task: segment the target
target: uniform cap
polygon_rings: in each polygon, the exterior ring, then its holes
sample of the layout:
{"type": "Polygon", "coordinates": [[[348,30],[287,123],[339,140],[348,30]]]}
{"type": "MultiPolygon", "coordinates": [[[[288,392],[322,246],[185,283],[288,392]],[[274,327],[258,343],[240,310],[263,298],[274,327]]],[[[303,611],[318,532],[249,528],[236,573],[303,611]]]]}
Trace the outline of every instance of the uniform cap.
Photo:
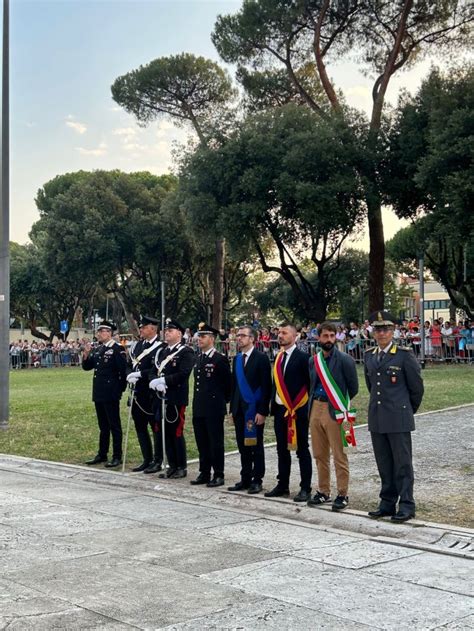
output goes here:
{"type": "Polygon", "coordinates": [[[374,327],[381,326],[394,326],[395,322],[396,322],[396,318],[387,311],[381,310],[373,313],[369,316],[369,320],[374,327]]]}
{"type": "Polygon", "coordinates": [[[142,316],[140,322],[139,327],[145,326],[150,324],[158,327],[159,323],[160,322],[156,318],[148,316],[142,316]]]}
{"type": "Polygon", "coordinates": [[[179,330],[184,336],[185,330],[185,328],[177,321],[170,318],[167,318],[165,324],[165,329],[175,329],[179,330]]]}
{"type": "Polygon", "coordinates": [[[117,327],[112,323],[110,321],[104,320],[99,324],[99,326],[97,328],[98,331],[102,329],[105,330],[115,331],[117,327]]]}
{"type": "Polygon", "coordinates": [[[198,326],[197,334],[200,335],[212,335],[216,338],[219,334],[219,331],[213,327],[203,322],[200,322],[198,326]]]}

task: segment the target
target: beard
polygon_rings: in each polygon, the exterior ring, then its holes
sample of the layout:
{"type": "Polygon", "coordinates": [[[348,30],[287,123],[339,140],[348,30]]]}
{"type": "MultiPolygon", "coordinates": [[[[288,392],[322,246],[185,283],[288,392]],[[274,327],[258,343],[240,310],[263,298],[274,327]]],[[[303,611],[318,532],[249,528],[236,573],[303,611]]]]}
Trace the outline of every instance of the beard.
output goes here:
{"type": "Polygon", "coordinates": [[[323,350],[327,352],[329,352],[334,348],[335,344],[331,342],[325,342],[327,343],[323,343],[320,345],[323,350]]]}

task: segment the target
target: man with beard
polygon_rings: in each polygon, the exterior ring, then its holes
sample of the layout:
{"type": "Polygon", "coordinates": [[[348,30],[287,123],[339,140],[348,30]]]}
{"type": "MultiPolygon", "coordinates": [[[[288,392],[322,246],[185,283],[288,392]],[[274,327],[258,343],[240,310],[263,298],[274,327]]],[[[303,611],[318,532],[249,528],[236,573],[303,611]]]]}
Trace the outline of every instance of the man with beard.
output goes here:
{"type": "Polygon", "coordinates": [[[335,410],[331,404],[328,394],[328,381],[333,380],[344,397],[348,396],[350,400],[358,393],[358,379],[354,360],[348,355],[335,348],[336,338],[336,326],[330,322],[325,322],[320,325],[319,341],[321,349],[318,363],[316,354],[309,362],[311,382],[310,399],[310,429],[313,453],[316,463],[318,478],[317,492],[312,499],[307,502],[309,506],[318,506],[330,501],[330,456],[332,452],[336,476],[337,495],[332,504],[332,510],[337,511],[343,510],[348,504],[349,467],[348,458],[343,449],[340,426],[336,420],[335,410]],[[323,363],[328,380],[317,369],[323,363]]]}
{"type": "Polygon", "coordinates": [[[309,355],[296,347],[297,329],[293,324],[286,323],[279,326],[278,341],[281,349],[276,357],[274,367],[274,385],[271,403],[271,410],[274,416],[274,426],[277,444],[278,466],[278,484],[270,491],[265,493],[265,497],[280,497],[289,495],[289,487],[291,464],[291,450],[295,450],[299,462],[300,476],[300,492],[292,499],[297,502],[306,502],[311,499],[312,461],[308,441],[308,395],[310,384],[308,364],[309,355]]]}
{"type": "Polygon", "coordinates": [[[271,379],[271,366],[267,355],[254,347],[258,333],[251,326],[244,326],[239,328],[237,335],[237,341],[239,352],[233,362],[232,389],[230,407],[234,422],[237,443],[241,459],[241,480],[227,489],[230,491],[238,491],[246,489],[249,494],[256,494],[262,492],[262,483],[265,471],[265,462],[263,438],[265,420],[268,415],[272,384],[271,379]]]}
{"type": "Polygon", "coordinates": [[[130,354],[130,360],[133,371],[128,374],[127,381],[134,389],[131,401],[133,417],[138,440],[142,454],[143,462],[131,470],[135,472],[143,472],[147,474],[156,473],[162,469],[163,455],[161,429],[159,422],[155,420],[154,407],[155,396],[149,388],[150,376],[154,369],[154,360],[159,349],[165,345],[158,339],[158,320],[149,316],[143,316],[139,325],[140,333],[140,340],[134,347],[130,354]],[[153,444],[153,450],[148,429],[148,425],[152,428],[153,444]]]}
{"type": "Polygon", "coordinates": [[[184,478],[187,474],[186,444],[184,435],[185,413],[189,395],[189,377],[194,365],[195,358],[193,350],[182,341],[185,329],[178,321],[167,319],[164,332],[166,346],[160,349],[155,358],[155,368],[152,376],[157,376],[149,382],[149,388],[157,392],[159,397],[156,407],[156,418],[165,428],[165,447],[169,467],[166,473],[159,475],[164,478],[184,478]],[[164,412],[166,418],[162,419],[162,399],[165,399],[164,412]]]}

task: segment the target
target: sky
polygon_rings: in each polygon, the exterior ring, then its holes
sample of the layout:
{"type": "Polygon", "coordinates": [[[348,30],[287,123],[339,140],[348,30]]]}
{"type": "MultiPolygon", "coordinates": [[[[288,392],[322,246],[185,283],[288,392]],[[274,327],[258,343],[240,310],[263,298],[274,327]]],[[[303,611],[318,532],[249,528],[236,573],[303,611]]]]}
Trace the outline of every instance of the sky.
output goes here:
{"type": "MultiPolygon", "coordinates": [[[[10,236],[13,241],[26,244],[31,226],[39,218],[34,199],[39,188],[56,175],[77,170],[120,169],[127,172],[147,170],[156,174],[167,173],[173,167],[172,152],[173,143],[184,141],[187,132],[177,129],[167,120],[156,121],[145,128],[139,128],[133,117],[116,105],[111,96],[110,87],[116,78],[158,57],[188,52],[221,61],[210,39],[217,15],[237,12],[242,3],[237,0],[10,0],[10,85],[11,207],[10,236]]],[[[342,62],[327,69],[351,105],[369,112],[371,83],[354,64],[342,62]]],[[[429,70],[430,62],[423,62],[412,71],[398,75],[391,83],[386,97],[394,105],[401,86],[414,93],[429,70]]],[[[384,210],[385,235],[388,240],[403,225],[390,211],[384,210]]],[[[368,249],[367,236],[356,242],[357,247],[368,249]]]]}

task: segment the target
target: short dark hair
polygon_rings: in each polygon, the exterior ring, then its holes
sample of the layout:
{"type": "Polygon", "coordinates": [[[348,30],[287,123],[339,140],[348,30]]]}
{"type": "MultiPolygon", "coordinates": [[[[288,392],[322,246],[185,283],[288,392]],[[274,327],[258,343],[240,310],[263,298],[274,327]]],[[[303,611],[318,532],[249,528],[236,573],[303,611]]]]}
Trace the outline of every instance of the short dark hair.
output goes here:
{"type": "Polygon", "coordinates": [[[258,336],[258,334],[257,330],[250,325],[243,325],[238,328],[240,329],[246,329],[248,335],[253,337],[256,340],[258,336]]]}
{"type": "Polygon", "coordinates": [[[298,333],[297,327],[292,323],[287,321],[283,321],[279,326],[279,328],[288,328],[286,327],[293,329],[295,333],[298,333]]]}
{"type": "Polygon", "coordinates": [[[329,321],[325,321],[320,325],[319,330],[320,334],[323,330],[329,331],[335,333],[337,332],[336,325],[333,323],[329,321]]]}

